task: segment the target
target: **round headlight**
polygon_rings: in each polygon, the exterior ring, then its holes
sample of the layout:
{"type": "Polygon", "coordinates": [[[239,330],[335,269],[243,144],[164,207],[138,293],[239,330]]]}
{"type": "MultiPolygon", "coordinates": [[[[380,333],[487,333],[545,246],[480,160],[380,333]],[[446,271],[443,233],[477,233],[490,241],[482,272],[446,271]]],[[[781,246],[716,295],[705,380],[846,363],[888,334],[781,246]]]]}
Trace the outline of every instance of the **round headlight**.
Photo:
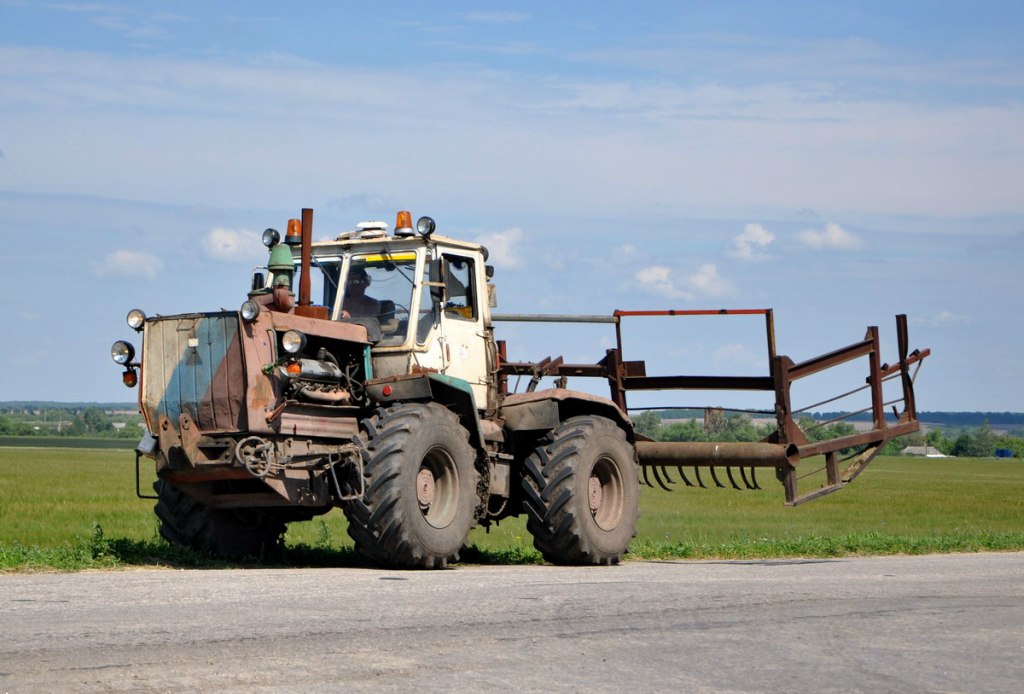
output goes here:
{"type": "Polygon", "coordinates": [[[137,331],[141,329],[146,319],[145,313],[139,309],[132,309],[127,315],[127,324],[133,329],[137,331]]]}
{"type": "Polygon", "coordinates": [[[426,215],[418,219],[416,227],[417,233],[424,237],[428,237],[434,233],[436,226],[434,220],[426,215]]]}
{"type": "Polygon", "coordinates": [[[135,355],[134,347],[128,342],[120,340],[112,344],[111,351],[111,357],[116,364],[125,365],[132,361],[135,355]]]}
{"type": "Polygon", "coordinates": [[[280,242],[280,235],[278,231],[268,227],[262,234],[262,243],[269,248],[280,242]]]}
{"type": "Polygon", "coordinates": [[[296,354],[302,351],[306,343],[306,338],[304,334],[295,330],[289,330],[282,335],[282,346],[285,351],[291,354],[296,354]]]}
{"type": "Polygon", "coordinates": [[[247,300],[240,306],[240,312],[242,319],[248,322],[254,321],[260,312],[259,304],[251,300],[247,300]]]}

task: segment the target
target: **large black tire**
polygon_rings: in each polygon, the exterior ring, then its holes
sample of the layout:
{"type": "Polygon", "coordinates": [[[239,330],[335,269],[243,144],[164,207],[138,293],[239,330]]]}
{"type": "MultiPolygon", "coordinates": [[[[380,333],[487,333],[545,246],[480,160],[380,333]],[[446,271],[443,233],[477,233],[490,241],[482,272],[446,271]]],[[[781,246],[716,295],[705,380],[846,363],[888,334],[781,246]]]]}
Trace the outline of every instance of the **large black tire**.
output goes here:
{"type": "Polygon", "coordinates": [[[348,531],[359,553],[371,561],[387,566],[417,568],[443,568],[458,555],[477,519],[479,473],[475,466],[475,452],[468,442],[468,433],[453,413],[437,403],[407,403],[380,410],[361,423],[360,441],[362,445],[366,488],[364,497],[345,504],[344,511],[349,523],[348,531]]]}
{"type": "Polygon", "coordinates": [[[192,548],[208,554],[227,559],[261,558],[278,547],[286,530],[285,524],[280,517],[271,512],[254,509],[210,509],[202,503],[173,485],[158,479],[153,485],[158,497],[154,510],[160,522],[159,534],[170,543],[192,548]]]}
{"type": "Polygon", "coordinates": [[[568,419],[547,435],[525,462],[522,486],[528,529],[534,538],[534,545],[547,561],[557,564],[578,565],[619,563],[634,536],[638,511],[639,484],[634,452],[623,431],[613,422],[600,416],[581,416],[568,419]]]}

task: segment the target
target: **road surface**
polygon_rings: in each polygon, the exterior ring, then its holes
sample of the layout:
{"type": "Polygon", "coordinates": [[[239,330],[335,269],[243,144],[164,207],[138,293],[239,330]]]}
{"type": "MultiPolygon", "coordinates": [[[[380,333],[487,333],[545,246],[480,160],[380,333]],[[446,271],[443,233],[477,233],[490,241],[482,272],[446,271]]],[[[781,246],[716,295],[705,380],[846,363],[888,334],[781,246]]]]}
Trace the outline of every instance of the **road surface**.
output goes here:
{"type": "Polygon", "coordinates": [[[630,562],[618,567],[461,566],[445,571],[415,572],[367,569],[137,570],[56,575],[0,574],[0,692],[133,691],[386,691],[734,691],[931,691],[1008,692],[1024,688],[1024,553],[820,560],[688,562],[630,562]]]}

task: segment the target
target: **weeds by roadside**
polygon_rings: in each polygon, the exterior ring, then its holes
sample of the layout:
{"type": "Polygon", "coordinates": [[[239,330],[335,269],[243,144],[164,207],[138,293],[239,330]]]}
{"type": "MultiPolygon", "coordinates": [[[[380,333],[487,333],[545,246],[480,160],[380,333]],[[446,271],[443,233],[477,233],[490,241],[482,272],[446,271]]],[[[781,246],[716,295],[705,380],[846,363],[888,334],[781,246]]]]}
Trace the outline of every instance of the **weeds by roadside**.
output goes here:
{"type": "MultiPolygon", "coordinates": [[[[92,536],[79,538],[74,542],[60,547],[38,547],[18,544],[0,545],[0,572],[72,572],[93,569],[122,569],[131,567],[216,569],[246,567],[251,568],[334,568],[371,566],[350,547],[331,547],[329,530],[324,523],[315,545],[278,546],[263,556],[229,562],[157,539],[143,541],[124,538],[108,538],[99,524],[94,524],[92,536]]],[[[996,551],[1024,551],[1024,533],[951,533],[927,537],[902,536],[874,532],[850,534],[838,537],[809,537],[777,540],[765,538],[723,543],[636,541],[626,560],[698,560],[715,559],[748,560],[787,558],[831,558],[851,556],[996,551]]],[[[461,563],[484,565],[533,565],[544,563],[541,555],[532,548],[518,546],[490,549],[472,545],[461,552],[461,563]]]]}

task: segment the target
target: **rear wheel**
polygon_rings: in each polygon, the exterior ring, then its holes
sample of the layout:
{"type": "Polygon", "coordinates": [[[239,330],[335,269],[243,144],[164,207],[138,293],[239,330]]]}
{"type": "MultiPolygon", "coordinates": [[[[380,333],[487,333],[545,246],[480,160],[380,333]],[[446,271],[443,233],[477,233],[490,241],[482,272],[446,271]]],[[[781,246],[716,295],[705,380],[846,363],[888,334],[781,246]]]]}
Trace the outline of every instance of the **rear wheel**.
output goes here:
{"type": "Polygon", "coordinates": [[[158,497],[154,510],[160,522],[159,534],[170,543],[188,547],[223,558],[236,560],[248,557],[259,558],[279,547],[286,528],[285,523],[275,514],[257,509],[211,509],[196,499],[164,480],[158,480],[153,484],[158,497]]]}
{"type": "Polygon", "coordinates": [[[349,522],[348,531],[360,553],[372,561],[389,566],[443,568],[451,560],[455,560],[476,520],[478,473],[475,467],[475,453],[468,441],[468,433],[453,413],[437,403],[411,403],[380,410],[363,422],[362,440],[366,489],[364,497],[347,503],[343,509],[349,522]]]}
{"type": "Polygon", "coordinates": [[[624,432],[611,420],[597,416],[581,416],[568,419],[551,432],[525,461],[523,480],[527,526],[534,539],[534,545],[549,562],[560,564],[612,564],[620,561],[635,533],[638,510],[639,486],[633,448],[626,439],[624,432]]]}

